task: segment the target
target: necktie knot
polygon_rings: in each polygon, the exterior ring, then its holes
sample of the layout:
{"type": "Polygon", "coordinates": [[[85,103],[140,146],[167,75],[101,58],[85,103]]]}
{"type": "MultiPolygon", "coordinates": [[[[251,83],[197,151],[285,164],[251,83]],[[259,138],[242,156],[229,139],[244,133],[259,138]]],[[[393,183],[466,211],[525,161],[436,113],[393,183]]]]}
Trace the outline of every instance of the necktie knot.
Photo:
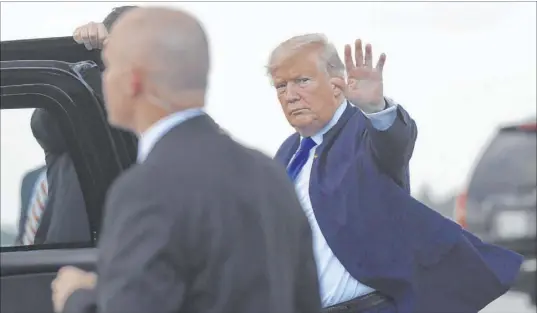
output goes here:
{"type": "Polygon", "coordinates": [[[316,144],[314,140],[310,137],[306,137],[301,140],[299,148],[299,151],[304,151],[309,152],[316,144]]]}
{"type": "Polygon", "coordinates": [[[311,149],[316,146],[315,141],[310,137],[306,137],[301,140],[300,145],[296,153],[288,167],[287,170],[289,177],[294,181],[307,161],[311,149]]]}

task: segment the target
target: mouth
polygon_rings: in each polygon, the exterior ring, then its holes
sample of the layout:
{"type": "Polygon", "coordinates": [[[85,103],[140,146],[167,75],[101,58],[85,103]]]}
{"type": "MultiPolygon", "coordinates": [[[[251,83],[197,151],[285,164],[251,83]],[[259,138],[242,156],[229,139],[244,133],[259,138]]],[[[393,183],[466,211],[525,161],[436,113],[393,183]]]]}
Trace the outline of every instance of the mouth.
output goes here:
{"type": "Polygon", "coordinates": [[[300,115],[307,112],[307,109],[295,109],[290,112],[291,116],[295,116],[300,115]]]}

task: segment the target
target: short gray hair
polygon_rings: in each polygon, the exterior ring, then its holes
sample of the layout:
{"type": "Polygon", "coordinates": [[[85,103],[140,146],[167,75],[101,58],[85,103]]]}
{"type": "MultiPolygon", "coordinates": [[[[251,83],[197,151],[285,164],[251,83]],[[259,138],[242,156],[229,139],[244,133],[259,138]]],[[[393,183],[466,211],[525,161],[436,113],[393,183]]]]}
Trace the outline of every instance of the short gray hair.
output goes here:
{"type": "Polygon", "coordinates": [[[330,43],[325,35],[320,33],[312,33],[296,36],[295,36],[281,43],[271,52],[268,64],[266,67],[269,75],[283,61],[308,47],[318,47],[320,51],[319,57],[321,62],[320,66],[331,76],[345,76],[345,67],[334,45],[330,43]]]}

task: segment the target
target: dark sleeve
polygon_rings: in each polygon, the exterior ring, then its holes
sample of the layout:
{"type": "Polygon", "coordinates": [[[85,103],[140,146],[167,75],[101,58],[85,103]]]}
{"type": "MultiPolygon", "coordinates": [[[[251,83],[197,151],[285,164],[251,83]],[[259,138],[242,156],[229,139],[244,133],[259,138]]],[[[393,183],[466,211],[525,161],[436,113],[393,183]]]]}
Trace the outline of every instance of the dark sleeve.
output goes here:
{"type": "Polygon", "coordinates": [[[99,249],[99,259],[97,269],[98,279],[92,305],[90,301],[72,301],[69,312],[80,313],[86,308],[94,306],[95,312],[108,313],[112,312],[147,313],[156,310],[160,313],[179,312],[185,292],[185,271],[181,272],[181,266],[178,262],[178,250],[181,243],[175,231],[175,221],[181,219],[171,214],[180,208],[163,205],[160,200],[167,197],[159,192],[154,173],[135,174],[131,173],[117,181],[110,192],[106,207],[105,221],[99,249]]]}
{"type": "Polygon", "coordinates": [[[64,154],[58,159],[57,164],[56,187],[52,189],[55,194],[49,199],[53,200],[47,206],[47,210],[51,210],[52,214],[44,243],[61,243],[90,242],[91,240],[89,221],[84,198],[77,174],[72,160],[68,154],[64,154]]]}
{"type": "Polygon", "coordinates": [[[79,289],[74,292],[67,300],[64,306],[63,313],[92,313],[96,312],[95,303],[96,305],[95,297],[96,295],[95,290],[79,289]]]}
{"type": "Polygon", "coordinates": [[[298,278],[295,284],[295,292],[297,295],[297,304],[296,313],[311,313],[320,312],[321,304],[317,269],[313,253],[313,240],[310,225],[305,217],[305,224],[303,228],[300,249],[300,254],[301,264],[298,265],[298,278]]]}
{"type": "Polygon", "coordinates": [[[397,111],[397,115],[392,125],[387,129],[382,131],[376,129],[368,120],[367,125],[370,146],[374,157],[380,169],[394,179],[400,184],[406,184],[404,180],[408,180],[408,167],[414,148],[417,136],[417,126],[406,111],[398,104],[397,111]]]}

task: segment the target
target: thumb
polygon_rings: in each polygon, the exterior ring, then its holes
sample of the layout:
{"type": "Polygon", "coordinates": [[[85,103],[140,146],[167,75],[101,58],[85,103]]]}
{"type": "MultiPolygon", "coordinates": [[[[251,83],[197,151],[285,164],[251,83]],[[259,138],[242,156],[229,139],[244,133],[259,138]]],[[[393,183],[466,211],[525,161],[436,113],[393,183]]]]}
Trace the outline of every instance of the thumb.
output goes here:
{"type": "Polygon", "coordinates": [[[338,94],[335,95],[345,94],[344,95],[348,92],[347,91],[348,87],[346,82],[344,78],[342,77],[334,77],[330,79],[330,82],[335,90],[333,91],[338,94]]]}
{"type": "Polygon", "coordinates": [[[76,43],[81,44],[83,42],[81,36],[81,27],[78,27],[73,33],[73,38],[76,43]]]}

